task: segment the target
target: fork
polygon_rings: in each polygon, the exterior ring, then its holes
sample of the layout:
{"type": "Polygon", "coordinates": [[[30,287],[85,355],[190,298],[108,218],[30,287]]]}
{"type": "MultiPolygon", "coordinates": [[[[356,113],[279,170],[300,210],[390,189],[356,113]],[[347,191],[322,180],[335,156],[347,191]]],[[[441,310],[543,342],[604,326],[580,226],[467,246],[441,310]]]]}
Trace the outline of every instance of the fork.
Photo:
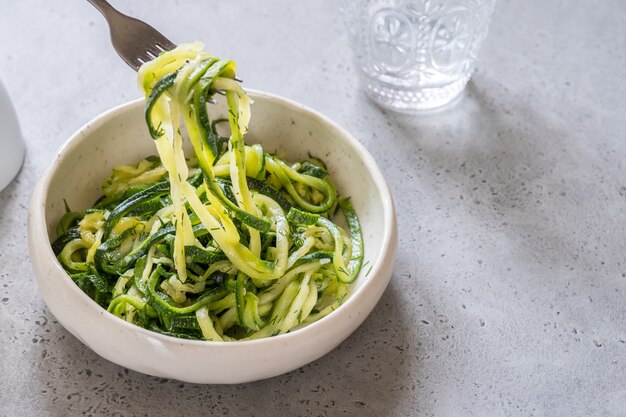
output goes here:
{"type": "MultiPolygon", "coordinates": [[[[109,25],[112,43],[119,56],[132,68],[136,71],[145,63],[154,59],[164,52],[174,49],[176,45],[151,26],[140,20],[126,15],[118,11],[105,0],[87,0],[103,14],[109,25]]],[[[211,88],[210,92],[225,95],[224,91],[211,88]]],[[[212,98],[208,98],[207,102],[213,104],[218,103],[212,98]]],[[[234,80],[241,83],[241,79],[235,76],[234,80]]]]}
{"type": "Polygon", "coordinates": [[[132,68],[136,71],[145,63],[159,56],[162,52],[174,49],[176,45],[151,26],[140,20],[126,15],[120,12],[113,7],[105,0],[87,0],[103,14],[108,23],[110,30],[111,40],[114,48],[122,59],[132,68]]]}

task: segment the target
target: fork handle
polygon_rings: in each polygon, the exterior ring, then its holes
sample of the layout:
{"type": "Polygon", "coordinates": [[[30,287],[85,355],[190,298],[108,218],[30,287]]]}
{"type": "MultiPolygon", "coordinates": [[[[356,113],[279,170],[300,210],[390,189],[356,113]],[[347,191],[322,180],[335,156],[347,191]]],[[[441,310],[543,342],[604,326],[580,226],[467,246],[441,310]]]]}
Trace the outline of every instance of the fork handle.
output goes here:
{"type": "Polygon", "coordinates": [[[122,14],[112,6],[105,0],[86,0],[90,3],[102,13],[107,20],[108,21],[110,17],[115,14],[122,14]]]}

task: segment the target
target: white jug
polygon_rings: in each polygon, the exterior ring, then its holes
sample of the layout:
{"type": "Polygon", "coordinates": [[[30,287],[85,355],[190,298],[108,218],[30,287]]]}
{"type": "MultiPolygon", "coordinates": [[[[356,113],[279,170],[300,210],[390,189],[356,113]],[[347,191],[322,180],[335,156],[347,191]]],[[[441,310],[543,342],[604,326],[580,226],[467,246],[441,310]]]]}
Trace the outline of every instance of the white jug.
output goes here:
{"type": "Polygon", "coordinates": [[[25,149],[20,130],[16,114],[9,97],[1,81],[0,82],[0,192],[8,185],[18,172],[24,159],[25,149]]]}

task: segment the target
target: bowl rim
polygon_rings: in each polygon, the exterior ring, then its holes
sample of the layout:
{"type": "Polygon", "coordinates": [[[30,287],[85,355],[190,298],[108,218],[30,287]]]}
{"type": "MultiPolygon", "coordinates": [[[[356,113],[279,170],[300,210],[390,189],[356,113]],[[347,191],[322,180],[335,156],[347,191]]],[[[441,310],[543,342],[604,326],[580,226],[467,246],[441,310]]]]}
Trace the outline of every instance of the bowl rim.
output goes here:
{"type": "Polygon", "coordinates": [[[212,341],[183,339],[149,330],[128,322],[108,312],[81,290],[71,279],[52,252],[46,219],[47,193],[52,178],[67,155],[81,143],[84,138],[116,116],[132,110],[146,101],[143,97],[118,105],[95,116],[76,131],[57,149],[55,158],[44,171],[31,197],[30,210],[36,230],[44,232],[47,238],[43,246],[47,247],[45,255],[55,268],[60,271],[74,294],[90,308],[103,312],[102,317],[122,326],[127,330],[137,332],[142,335],[159,340],[165,343],[174,343],[184,346],[195,347],[250,347],[285,342],[291,339],[303,337],[329,325],[334,319],[343,315],[362,298],[367,289],[375,285],[378,277],[388,261],[389,254],[394,256],[391,261],[395,262],[395,250],[397,242],[397,222],[394,204],[390,190],[375,160],[363,145],[345,129],[323,114],[309,107],[284,97],[253,89],[245,89],[252,99],[256,97],[270,100],[297,112],[306,113],[335,129],[365,164],[372,177],[378,191],[383,209],[383,233],[380,256],[377,263],[371,266],[362,285],[349,295],[346,301],[330,314],[304,327],[294,331],[270,337],[251,340],[223,341],[212,341]]]}

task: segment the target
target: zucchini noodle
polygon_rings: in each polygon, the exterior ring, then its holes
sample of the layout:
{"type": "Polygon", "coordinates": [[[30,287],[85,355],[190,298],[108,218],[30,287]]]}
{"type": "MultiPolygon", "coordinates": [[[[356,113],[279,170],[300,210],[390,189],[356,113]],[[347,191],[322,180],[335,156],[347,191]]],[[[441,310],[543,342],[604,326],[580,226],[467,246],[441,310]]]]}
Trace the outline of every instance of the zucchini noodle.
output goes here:
{"type": "Polygon", "coordinates": [[[57,239],[51,244],[59,261],[80,288],[110,313],[146,329],[181,338],[220,341],[255,339],[286,333],[320,319],[340,306],[347,296],[350,284],[358,274],[363,260],[363,244],[358,218],[348,198],[340,199],[322,160],[312,157],[291,164],[264,151],[260,145],[245,145],[244,138],[250,119],[250,98],[235,79],[236,63],[214,57],[203,51],[200,43],[181,45],[143,65],[139,71],[139,85],[146,96],[145,119],[158,153],[134,164],[116,167],[102,186],[103,195],[92,208],[74,213],[68,207],[57,228],[57,239]],[[212,121],[206,108],[213,95],[219,93],[226,95],[228,119],[212,121]],[[193,148],[193,156],[188,160],[183,151],[183,128],[193,148]],[[341,227],[332,220],[337,209],[343,212],[347,227],[341,227]],[[215,128],[222,123],[229,127],[229,137],[221,136],[215,128]]]}

